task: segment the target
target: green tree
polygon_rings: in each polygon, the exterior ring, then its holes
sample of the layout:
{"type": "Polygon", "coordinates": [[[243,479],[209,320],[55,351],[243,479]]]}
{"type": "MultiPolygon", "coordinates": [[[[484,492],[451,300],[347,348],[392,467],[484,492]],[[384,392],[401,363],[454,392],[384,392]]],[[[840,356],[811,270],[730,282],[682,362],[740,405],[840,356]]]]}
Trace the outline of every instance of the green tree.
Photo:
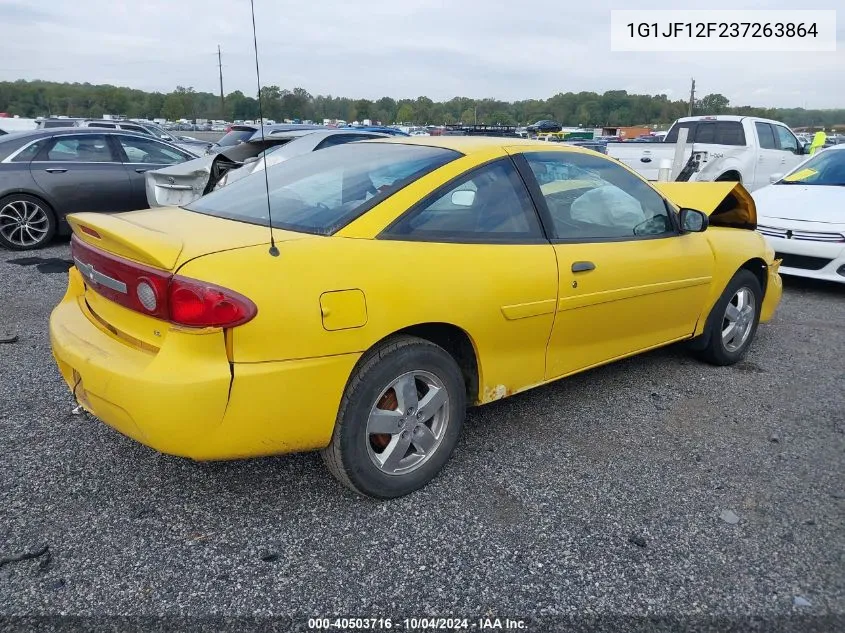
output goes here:
{"type": "Polygon", "coordinates": [[[167,119],[173,121],[184,118],[186,115],[183,102],[179,95],[175,93],[170,93],[165,97],[161,111],[162,116],[167,119]]]}
{"type": "Polygon", "coordinates": [[[413,107],[409,104],[405,103],[400,106],[397,113],[396,118],[396,122],[403,123],[410,123],[414,122],[414,112],[413,107]]]}
{"type": "Polygon", "coordinates": [[[705,115],[716,115],[726,113],[729,107],[729,100],[721,94],[716,93],[706,95],[695,103],[695,112],[705,115]]]}

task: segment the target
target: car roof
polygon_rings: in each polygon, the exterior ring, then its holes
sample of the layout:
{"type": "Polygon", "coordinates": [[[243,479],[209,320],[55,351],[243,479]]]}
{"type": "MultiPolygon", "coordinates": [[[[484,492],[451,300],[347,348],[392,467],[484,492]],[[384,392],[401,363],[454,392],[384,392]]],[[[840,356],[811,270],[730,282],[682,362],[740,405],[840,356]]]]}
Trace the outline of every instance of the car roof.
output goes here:
{"type": "MultiPolygon", "coordinates": [[[[127,135],[150,140],[150,136],[129,130],[123,129],[97,128],[90,128],[74,126],[64,127],[42,128],[11,133],[4,135],[0,141],[10,141],[14,139],[48,137],[59,135],[103,134],[110,135],[127,135]]],[[[151,139],[165,144],[174,145],[174,143],[157,139],[151,139]]]]}
{"type": "Polygon", "coordinates": [[[496,147],[503,148],[507,147],[534,148],[545,151],[561,151],[583,152],[588,151],[574,146],[565,146],[541,141],[509,137],[459,136],[423,136],[401,137],[392,136],[384,139],[375,139],[366,142],[377,143],[387,143],[417,145],[435,147],[454,150],[465,154],[469,154],[496,147]]]}

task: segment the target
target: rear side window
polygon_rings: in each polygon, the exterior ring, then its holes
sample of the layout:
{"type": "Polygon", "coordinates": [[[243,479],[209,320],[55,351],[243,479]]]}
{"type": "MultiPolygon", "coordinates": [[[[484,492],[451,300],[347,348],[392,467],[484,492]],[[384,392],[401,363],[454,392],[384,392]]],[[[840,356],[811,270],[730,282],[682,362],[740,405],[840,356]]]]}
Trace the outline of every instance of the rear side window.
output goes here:
{"type": "Polygon", "coordinates": [[[115,162],[110,147],[105,136],[93,134],[89,135],[79,135],[53,138],[45,147],[46,152],[41,152],[39,158],[43,160],[61,162],[115,162]]]}
{"type": "MultiPolygon", "coordinates": [[[[334,147],[327,151],[310,152],[267,168],[273,227],[321,235],[330,235],[408,184],[461,156],[458,152],[442,148],[384,143],[353,143],[334,147]]],[[[198,199],[185,208],[192,211],[249,223],[265,225],[269,222],[264,178],[246,177],[198,199]]]]}
{"type": "Polygon", "coordinates": [[[49,139],[44,139],[30,145],[16,155],[12,160],[12,162],[29,162],[35,159],[41,149],[45,146],[49,139]]]}
{"type": "Polygon", "coordinates": [[[759,141],[760,147],[766,149],[778,149],[775,138],[774,133],[770,124],[761,122],[756,122],[755,125],[759,141]]]}
{"type": "Polygon", "coordinates": [[[704,143],[728,145],[741,146],[745,146],[745,140],[744,131],[741,123],[737,121],[714,121],[710,122],[700,122],[695,131],[695,136],[693,140],[696,143],[704,143]]]}

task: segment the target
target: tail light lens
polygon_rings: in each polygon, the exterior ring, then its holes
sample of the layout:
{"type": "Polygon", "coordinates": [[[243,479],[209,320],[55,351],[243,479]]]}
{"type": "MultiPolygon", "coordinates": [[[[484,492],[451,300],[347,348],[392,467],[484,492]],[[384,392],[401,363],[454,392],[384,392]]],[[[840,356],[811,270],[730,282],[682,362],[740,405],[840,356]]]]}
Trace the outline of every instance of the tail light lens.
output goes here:
{"type": "Polygon", "coordinates": [[[74,262],[90,287],[103,296],[125,307],[144,314],[179,325],[191,327],[218,327],[229,328],[244,324],[254,318],[257,313],[257,308],[254,303],[242,295],[231,290],[195,279],[173,274],[112,255],[90,246],[74,236],[71,242],[71,250],[74,262]]]}

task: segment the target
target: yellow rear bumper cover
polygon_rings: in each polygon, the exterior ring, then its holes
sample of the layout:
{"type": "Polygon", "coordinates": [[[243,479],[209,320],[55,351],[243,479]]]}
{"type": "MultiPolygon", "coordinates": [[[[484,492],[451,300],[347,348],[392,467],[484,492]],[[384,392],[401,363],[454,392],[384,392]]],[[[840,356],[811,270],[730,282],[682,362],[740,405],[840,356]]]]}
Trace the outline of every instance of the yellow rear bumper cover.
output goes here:
{"type": "Polygon", "coordinates": [[[761,308],[760,321],[765,323],[771,320],[782,298],[783,287],[782,280],[779,274],[779,268],[781,260],[775,260],[768,268],[768,278],[765,291],[765,294],[761,308]]]}
{"type": "Polygon", "coordinates": [[[199,460],[229,459],[313,450],[329,444],[344,387],[360,353],[310,359],[247,364],[229,364],[223,330],[193,331],[175,328],[167,333],[165,344],[157,351],[141,350],[97,324],[84,299],[82,281],[75,269],[71,269],[68,293],[50,316],[50,335],[53,352],[63,378],[84,408],[114,429],[158,451],[199,460]]]}

